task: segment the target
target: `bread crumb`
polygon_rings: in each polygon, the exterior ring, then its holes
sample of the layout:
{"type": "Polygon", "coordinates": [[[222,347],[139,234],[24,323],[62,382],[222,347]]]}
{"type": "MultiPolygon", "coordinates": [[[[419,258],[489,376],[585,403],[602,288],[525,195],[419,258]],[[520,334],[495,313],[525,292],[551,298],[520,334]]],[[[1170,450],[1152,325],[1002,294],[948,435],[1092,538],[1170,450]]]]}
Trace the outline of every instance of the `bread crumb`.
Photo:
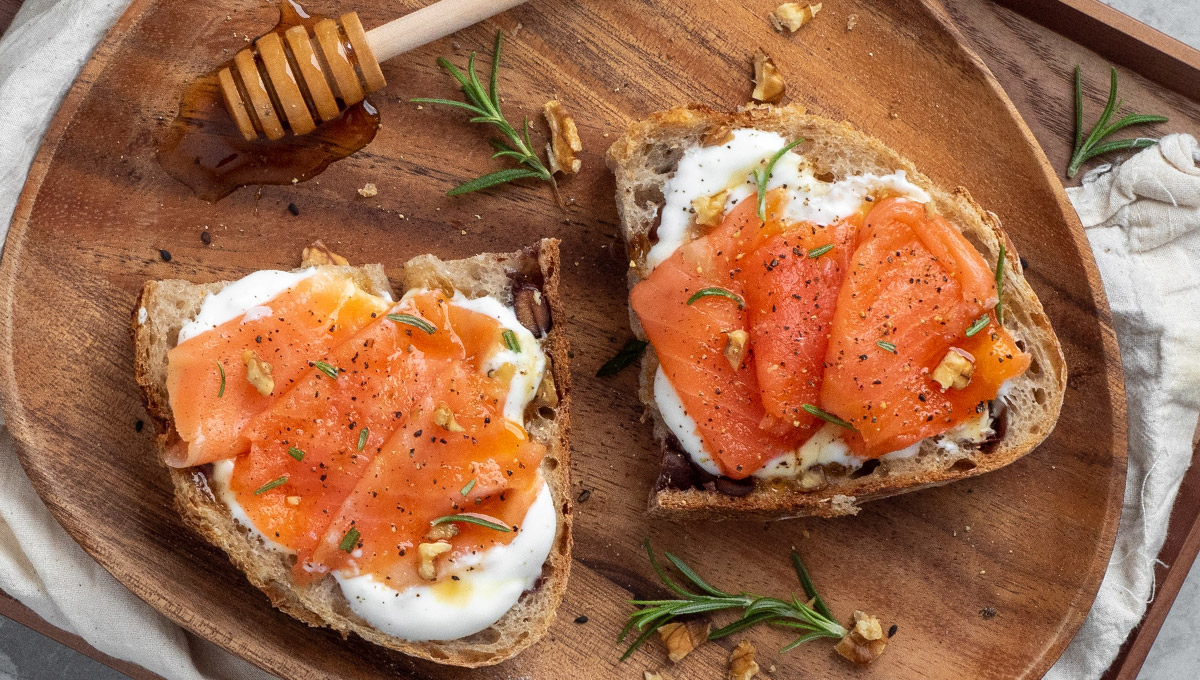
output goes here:
{"type": "Polygon", "coordinates": [[[853,30],[857,24],[858,19],[857,14],[851,14],[847,18],[846,29],[847,33],[853,30]]]}
{"type": "Polygon", "coordinates": [[[378,189],[374,183],[366,183],[363,187],[357,190],[359,195],[364,198],[370,198],[376,196],[378,193],[378,189]]]}

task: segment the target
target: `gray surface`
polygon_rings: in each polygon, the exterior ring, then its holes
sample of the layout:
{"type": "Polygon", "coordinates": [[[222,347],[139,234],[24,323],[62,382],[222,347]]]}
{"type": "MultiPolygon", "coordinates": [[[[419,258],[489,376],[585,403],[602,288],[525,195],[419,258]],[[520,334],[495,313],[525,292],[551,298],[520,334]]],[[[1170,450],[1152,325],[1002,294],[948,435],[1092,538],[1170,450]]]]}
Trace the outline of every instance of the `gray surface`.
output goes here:
{"type": "MultiPolygon", "coordinates": [[[[119,680],[127,677],[21,625],[0,617],[0,680],[119,680]]],[[[1200,592],[1200,562],[1184,585],[1139,675],[1139,680],[1171,680],[1200,677],[1200,592]]],[[[1200,0],[1103,0],[1108,4],[1141,20],[1195,47],[1200,48],[1200,0]]]]}
{"type": "Polygon", "coordinates": [[[22,625],[0,616],[0,680],[121,680],[128,677],[109,668],[22,625]]]}

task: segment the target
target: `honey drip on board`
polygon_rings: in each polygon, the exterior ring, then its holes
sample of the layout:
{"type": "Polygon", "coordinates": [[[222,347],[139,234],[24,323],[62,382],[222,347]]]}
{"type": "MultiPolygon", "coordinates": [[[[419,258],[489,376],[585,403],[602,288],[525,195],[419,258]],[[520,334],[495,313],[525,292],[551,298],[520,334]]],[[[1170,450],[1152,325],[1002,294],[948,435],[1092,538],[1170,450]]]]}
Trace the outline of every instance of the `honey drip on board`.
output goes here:
{"type": "MultiPolygon", "coordinates": [[[[196,196],[213,203],[244,185],[288,184],[309,179],[319,174],[331,163],[354,153],[372,141],[380,124],[379,112],[366,100],[345,109],[338,117],[319,125],[310,134],[299,136],[289,133],[279,140],[270,141],[263,137],[253,141],[245,140],[225,107],[217,77],[218,68],[192,83],[184,93],[178,113],[157,153],[158,162],[171,176],[192,189],[196,196]]],[[[281,0],[279,23],[270,31],[281,35],[291,26],[302,25],[309,29],[324,17],[320,15],[309,15],[295,0],[281,0]]],[[[354,54],[348,44],[347,53],[354,54]]]]}

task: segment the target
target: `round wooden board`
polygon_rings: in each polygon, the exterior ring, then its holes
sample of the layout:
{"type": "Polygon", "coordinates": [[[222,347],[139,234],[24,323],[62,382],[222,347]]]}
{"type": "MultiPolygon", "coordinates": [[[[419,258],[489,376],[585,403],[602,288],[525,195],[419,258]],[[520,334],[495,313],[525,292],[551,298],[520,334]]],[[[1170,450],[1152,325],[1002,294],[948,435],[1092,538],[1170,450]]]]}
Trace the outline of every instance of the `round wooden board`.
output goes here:
{"type": "MultiPolygon", "coordinates": [[[[787,561],[787,546],[797,545],[838,616],[865,608],[900,626],[886,654],[864,674],[818,642],[779,656],[788,634],[768,628],[747,633],[777,677],[1037,678],[1052,664],[1084,618],[1108,562],[1124,489],[1125,422],[1122,380],[1106,302],[1082,232],[1051,169],[1000,88],[935,5],[877,0],[841,0],[791,39],[774,32],[765,19],[775,0],[540,0],[387,64],[388,89],[374,97],[385,123],[374,143],[310,183],[243,189],[217,204],[202,203],[164,173],[152,155],[185,84],[274,24],[275,8],[259,1],[137,0],[103,43],[65,101],[39,153],[16,212],[0,270],[3,411],[31,480],[63,526],[118,579],[172,619],[272,672],[292,678],[558,678],[633,677],[668,664],[656,643],[621,665],[615,637],[629,611],[629,595],[655,593],[657,584],[639,546],[645,537],[685,558],[718,585],[778,596],[799,590],[787,561]],[[604,150],[624,123],[658,109],[693,101],[727,109],[747,100],[751,53],[760,45],[770,51],[788,79],[791,99],[831,118],[848,120],[908,156],[942,186],[962,185],[1002,219],[1063,342],[1071,374],[1058,429],[1037,452],[992,475],[876,503],[854,518],[741,524],[647,522],[642,510],[660,459],[634,394],[634,370],[608,380],[591,376],[628,337],[625,266],[604,150]],[[147,279],[229,280],[259,268],[292,268],[303,245],[319,237],[357,263],[383,261],[394,278],[405,259],[429,251],[447,258],[516,247],[542,236],[563,238],[565,319],[574,351],[574,493],[591,493],[576,505],[575,567],[557,622],[544,640],[504,666],[471,672],[438,667],[299,623],[272,608],[220,554],[181,526],[153,446],[133,374],[127,322],[138,291],[147,279]],[[544,185],[511,186],[457,200],[442,196],[456,182],[488,169],[486,134],[455,112],[405,103],[411,96],[456,96],[450,82],[433,64],[439,54],[462,64],[471,50],[488,51],[497,26],[509,34],[501,84],[509,115],[535,114],[554,95],[576,113],[585,148],[583,173],[561,185],[567,208],[560,211],[544,185]],[[355,190],[372,181],[380,195],[362,200],[355,190]]],[[[666,676],[722,678],[733,639],[704,645],[666,676]]],[[[356,8],[371,27],[421,3],[366,0],[356,8]]],[[[335,14],[348,8],[315,1],[309,9],[335,14]]]]}

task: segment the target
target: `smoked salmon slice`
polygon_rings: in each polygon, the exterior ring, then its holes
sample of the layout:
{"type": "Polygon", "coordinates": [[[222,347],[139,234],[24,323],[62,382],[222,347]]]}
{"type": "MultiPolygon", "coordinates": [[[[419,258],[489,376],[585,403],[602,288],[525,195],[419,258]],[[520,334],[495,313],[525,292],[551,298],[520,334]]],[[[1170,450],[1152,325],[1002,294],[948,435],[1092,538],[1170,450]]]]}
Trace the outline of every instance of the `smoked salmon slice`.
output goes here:
{"type": "Polygon", "coordinates": [[[802,408],[806,404],[818,404],[831,322],[859,219],[856,217],[824,227],[809,223],[801,223],[770,239],[741,262],[739,279],[744,290],[751,342],[763,406],[771,419],[794,427],[809,435],[823,423],[802,408]]]}
{"type": "Polygon", "coordinates": [[[731,331],[746,330],[747,320],[737,256],[778,232],[778,202],[773,204],[767,222],[757,218],[754,196],[739,203],[713,232],[684,244],[631,291],[631,303],[645,333],[655,349],[661,367],[697,427],[697,434],[723,474],[734,479],[744,479],[770,460],[795,449],[796,437],[791,424],[763,429],[766,418],[753,356],[748,355],[734,368],[724,353],[731,331]],[[719,286],[739,299],[712,294],[689,302],[696,293],[719,286]]]}
{"type": "Polygon", "coordinates": [[[1030,359],[1015,346],[1010,335],[996,324],[968,338],[965,331],[997,302],[993,271],[960,232],[941,216],[928,214],[924,205],[905,199],[886,199],[871,210],[858,237],[832,321],[820,407],[850,423],[858,433],[848,439],[854,452],[861,457],[877,457],[947,430],[976,414],[978,403],[994,397],[1005,379],[1022,373],[1030,359]],[[953,346],[970,350],[980,361],[968,389],[943,392],[929,376],[953,346]]]}
{"type": "Polygon", "coordinates": [[[243,430],[254,417],[268,408],[309,366],[309,362],[326,354],[331,348],[348,339],[385,312],[390,303],[357,287],[350,278],[338,272],[320,270],[251,312],[183,342],[169,351],[167,385],[175,427],[182,442],[167,451],[166,462],[173,467],[193,466],[235,456],[247,450],[243,430]],[[247,368],[241,356],[248,349],[273,367],[274,392],[262,396],[246,377],[247,368]]]}

